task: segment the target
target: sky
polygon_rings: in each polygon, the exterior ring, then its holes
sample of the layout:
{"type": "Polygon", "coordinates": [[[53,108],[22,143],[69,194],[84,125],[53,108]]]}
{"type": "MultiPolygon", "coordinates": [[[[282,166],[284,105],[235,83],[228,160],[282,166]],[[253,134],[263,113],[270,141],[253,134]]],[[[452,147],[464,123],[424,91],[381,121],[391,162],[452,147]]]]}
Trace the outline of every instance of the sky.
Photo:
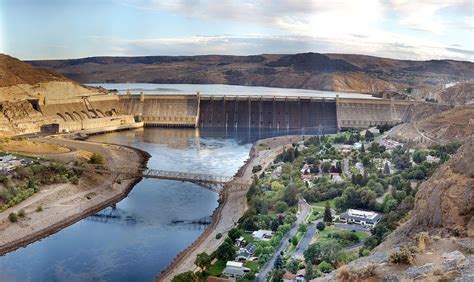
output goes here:
{"type": "Polygon", "coordinates": [[[0,52],[22,59],[61,59],[97,56],[189,55],[219,54],[226,55],[251,55],[268,53],[289,54],[306,52],[363,54],[390,58],[418,60],[439,59],[449,59],[474,61],[474,0],[316,0],[144,0],[0,0],[0,52]]]}

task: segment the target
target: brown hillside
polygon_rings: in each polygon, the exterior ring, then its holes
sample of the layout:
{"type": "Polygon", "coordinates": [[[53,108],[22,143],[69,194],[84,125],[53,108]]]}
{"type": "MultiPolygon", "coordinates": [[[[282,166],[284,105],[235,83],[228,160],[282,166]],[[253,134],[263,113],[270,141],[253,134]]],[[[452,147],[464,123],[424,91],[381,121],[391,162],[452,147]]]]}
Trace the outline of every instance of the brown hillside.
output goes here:
{"type": "Polygon", "coordinates": [[[271,54],[248,56],[227,56],[217,55],[195,56],[157,56],[135,57],[93,57],[80,59],[62,60],[29,61],[32,65],[52,69],[72,79],[85,83],[113,82],[118,83],[190,83],[209,84],[218,83],[244,85],[282,87],[370,93],[387,90],[404,90],[407,86],[418,87],[428,87],[448,81],[474,78],[474,63],[468,62],[445,60],[417,61],[398,60],[358,55],[334,54],[302,53],[304,54],[283,55],[271,54]]]}
{"type": "Polygon", "coordinates": [[[38,69],[17,59],[4,54],[0,54],[0,87],[6,87],[15,85],[20,84],[29,84],[31,85],[39,83],[54,81],[64,81],[68,80],[68,79],[50,70],[44,69],[38,69]]]}

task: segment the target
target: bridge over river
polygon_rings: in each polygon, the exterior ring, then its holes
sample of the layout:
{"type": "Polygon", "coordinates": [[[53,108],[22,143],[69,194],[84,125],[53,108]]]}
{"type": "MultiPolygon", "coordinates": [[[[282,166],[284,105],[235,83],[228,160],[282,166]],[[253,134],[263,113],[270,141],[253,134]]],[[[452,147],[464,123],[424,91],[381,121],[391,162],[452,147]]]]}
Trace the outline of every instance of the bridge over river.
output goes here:
{"type": "Polygon", "coordinates": [[[250,184],[236,177],[226,176],[192,172],[173,171],[145,168],[147,169],[132,170],[126,167],[118,167],[110,168],[98,165],[87,165],[83,166],[72,166],[71,168],[82,171],[87,171],[97,173],[114,174],[117,182],[122,176],[135,177],[152,178],[157,179],[177,181],[194,183],[203,187],[219,193],[226,187],[231,191],[235,191],[244,190],[248,188],[250,184]]]}

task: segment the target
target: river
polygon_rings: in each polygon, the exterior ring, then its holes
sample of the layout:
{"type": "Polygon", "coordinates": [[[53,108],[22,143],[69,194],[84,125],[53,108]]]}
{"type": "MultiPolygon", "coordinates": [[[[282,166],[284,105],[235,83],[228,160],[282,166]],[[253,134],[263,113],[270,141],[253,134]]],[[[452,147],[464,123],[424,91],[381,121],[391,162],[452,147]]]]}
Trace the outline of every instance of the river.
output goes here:
{"type": "MultiPolygon", "coordinates": [[[[144,179],[136,185],[128,196],[117,204],[115,210],[108,208],[95,215],[82,220],[42,240],[8,254],[0,258],[0,281],[150,281],[166,267],[176,255],[188,246],[203,232],[206,225],[192,222],[207,220],[217,206],[218,195],[195,184],[152,179],[144,179]]],[[[231,135],[216,131],[204,133],[194,129],[170,129],[149,128],[143,129],[92,136],[91,141],[106,142],[127,145],[142,149],[152,154],[147,167],[159,169],[210,173],[224,175],[233,175],[248,157],[251,144],[257,137],[253,135],[231,135]]]]}

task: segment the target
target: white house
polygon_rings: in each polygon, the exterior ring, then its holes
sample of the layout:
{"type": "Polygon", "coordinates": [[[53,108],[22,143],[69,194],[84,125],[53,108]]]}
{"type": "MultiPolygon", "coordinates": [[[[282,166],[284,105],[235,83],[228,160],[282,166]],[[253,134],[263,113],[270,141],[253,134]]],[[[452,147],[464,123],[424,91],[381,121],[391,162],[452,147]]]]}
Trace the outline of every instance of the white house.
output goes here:
{"type": "Polygon", "coordinates": [[[225,268],[222,273],[224,275],[227,277],[232,278],[237,278],[242,277],[249,272],[251,272],[249,268],[243,266],[243,263],[239,262],[232,261],[228,261],[225,268]]]}
{"type": "Polygon", "coordinates": [[[373,227],[380,221],[381,217],[381,215],[375,212],[369,211],[365,211],[353,209],[349,209],[344,213],[339,216],[339,220],[349,223],[353,223],[365,226],[373,227]]]}
{"type": "Polygon", "coordinates": [[[271,239],[272,237],[273,232],[270,230],[257,230],[259,231],[254,231],[252,234],[252,236],[254,240],[258,240],[267,241],[271,239]]]}

